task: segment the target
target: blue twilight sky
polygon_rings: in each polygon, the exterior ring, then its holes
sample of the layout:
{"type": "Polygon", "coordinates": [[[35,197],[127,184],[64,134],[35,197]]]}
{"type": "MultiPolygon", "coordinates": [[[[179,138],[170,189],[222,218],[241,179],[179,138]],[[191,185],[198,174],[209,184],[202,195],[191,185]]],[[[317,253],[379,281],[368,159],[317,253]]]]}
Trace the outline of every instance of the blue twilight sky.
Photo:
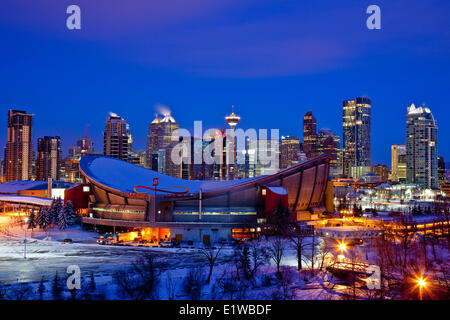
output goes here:
{"type": "Polygon", "coordinates": [[[327,127],[342,135],[342,100],[364,95],[372,98],[372,163],[390,163],[390,144],[404,144],[406,107],[411,103],[425,104],[431,108],[439,127],[439,154],[450,160],[449,127],[445,124],[450,117],[448,92],[450,85],[450,0],[340,0],[188,0],[1,0],[0,5],[0,145],[5,146],[7,130],[7,110],[11,108],[23,109],[34,114],[33,140],[45,135],[61,135],[64,153],[84,132],[85,125],[89,123],[89,136],[94,140],[96,151],[103,150],[102,133],[107,112],[112,111],[127,119],[135,140],[135,149],[145,149],[147,128],[155,114],[155,105],[162,104],[168,106],[181,127],[192,129],[194,120],[203,120],[205,128],[224,127],[224,116],[231,112],[231,104],[242,118],[239,126],[243,128],[280,128],[281,134],[301,137],[302,116],[310,109],[318,120],[318,128],[327,127]],[[66,25],[66,9],[71,3],[81,7],[81,30],[67,30],[66,25]],[[367,7],[373,3],[381,8],[381,30],[366,29],[367,7]]]}

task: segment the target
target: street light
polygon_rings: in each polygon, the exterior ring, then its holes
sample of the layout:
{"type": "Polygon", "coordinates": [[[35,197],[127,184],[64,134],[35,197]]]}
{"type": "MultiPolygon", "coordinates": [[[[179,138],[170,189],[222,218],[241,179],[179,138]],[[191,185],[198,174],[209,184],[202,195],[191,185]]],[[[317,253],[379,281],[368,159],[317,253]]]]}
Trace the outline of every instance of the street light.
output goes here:
{"type": "Polygon", "coordinates": [[[422,278],[424,277],[422,276],[420,277],[416,280],[417,284],[417,285],[419,288],[419,299],[421,300],[423,299],[422,292],[423,288],[426,288],[427,284],[426,279],[422,278]]]}
{"type": "Polygon", "coordinates": [[[345,243],[343,242],[339,242],[338,247],[339,251],[340,249],[340,253],[337,257],[339,261],[340,260],[342,263],[345,258],[344,254],[344,250],[345,251],[347,247],[345,243]]]}
{"type": "Polygon", "coordinates": [[[25,223],[24,236],[24,259],[26,259],[26,240],[27,242],[26,237],[26,232],[28,225],[27,227],[28,217],[25,217],[24,219],[25,223]]]}

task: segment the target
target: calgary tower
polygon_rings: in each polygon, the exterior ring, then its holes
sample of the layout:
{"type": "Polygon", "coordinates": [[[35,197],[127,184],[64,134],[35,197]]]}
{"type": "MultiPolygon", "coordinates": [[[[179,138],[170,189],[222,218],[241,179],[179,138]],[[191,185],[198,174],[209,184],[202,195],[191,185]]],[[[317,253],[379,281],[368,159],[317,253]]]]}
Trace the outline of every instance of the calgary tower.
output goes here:
{"type": "Polygon", "coordinates": [[[241,118],[235,114],[233,110],[234,110],[234,106],[232,106],[232,113],[228,116],[225,117],[226,120],[231,129],[229,135],[227,135],[226,144],[227,144],[226,153],[226,176],[227,180],[232,180],[235,178],[236,168],[236,151],[235,134],[234,130],[238,123],[241,118]]]}

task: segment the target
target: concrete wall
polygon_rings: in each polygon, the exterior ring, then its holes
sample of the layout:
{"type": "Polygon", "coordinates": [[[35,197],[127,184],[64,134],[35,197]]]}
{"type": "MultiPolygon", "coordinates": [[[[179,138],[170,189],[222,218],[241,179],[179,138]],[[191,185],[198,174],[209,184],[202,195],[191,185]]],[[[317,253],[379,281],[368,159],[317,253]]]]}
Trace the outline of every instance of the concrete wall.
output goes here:
{"type": "Polygon", "coordinates": [[[181,227],[179,228],[171,228],[170,233],[172,239],[175,239],[177,234],[182,234],[182,242],[185,243],[188,241],[198,242],[202,242],[205,235],[210,237],[211,244],[223,241],[230,241],[232,236],[231,228],[198,228],[200,227],[186,228],[181,227]]]}

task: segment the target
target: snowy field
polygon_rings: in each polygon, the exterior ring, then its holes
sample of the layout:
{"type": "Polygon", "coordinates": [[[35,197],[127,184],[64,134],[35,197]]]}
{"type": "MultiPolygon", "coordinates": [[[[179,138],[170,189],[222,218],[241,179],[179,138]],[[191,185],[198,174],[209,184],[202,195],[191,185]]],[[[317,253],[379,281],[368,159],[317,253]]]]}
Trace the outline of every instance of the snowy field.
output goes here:
{"type": "MultiPolygon", "coordinates": [[[[11,299],[39,299],[38,290],[41,280],[45,289],[40,298],[45,299],[54,299],[52,288],[56,271],[65,288],[66,268],[71,265],[78,265],[81,271],[82,287],[77,298],[82,298],[81,292],[95,292],[94,299],[115,299],[128,298],[120,294],[113,275],[119,271],[128,272],[138,259],[150,253],[155,257],[155,264],[158,270],[158,279],[155,299],[190,299],[183,287],[183,281],[192,270],[201,268],[200,272],[205,280],[208,273],[208,261],[200,251],[201,243],[191,247],[171,248],[116,246],[100,245],[95,243],[97,233],[84,231],[77,225],[63,231],[53,229],[43,232],[34,230],[32,234],[27,229],[27,259],[24,259],[24,226],[7,226],[4,223],[0,233],[0,290],[11,299]],[[73,239],[73,243],[61,242],[67,238],[73,239]]],[[[283,283],[276,278],[276,267],[270,259],[259,269],[257,278],[250,283],[245,283],[234,293],[221,294],[217,285],[224,276],[229,276],[235,270],[234,247],[230,245],[222,248],[209,284],[203,284],[199,299],[342,299],[343,292],[349,288],[326,272],[318,272],[313,278],[308,270],[296,271],[297,261],[295,250],[287,244],[281,264],[282,271],[290,281],[283,283]]],[[[70,291],[63,289],[62,298],[71,299],[70,291]]],[[[270,246],[262,241],[262,246],[270,246]]]]}

